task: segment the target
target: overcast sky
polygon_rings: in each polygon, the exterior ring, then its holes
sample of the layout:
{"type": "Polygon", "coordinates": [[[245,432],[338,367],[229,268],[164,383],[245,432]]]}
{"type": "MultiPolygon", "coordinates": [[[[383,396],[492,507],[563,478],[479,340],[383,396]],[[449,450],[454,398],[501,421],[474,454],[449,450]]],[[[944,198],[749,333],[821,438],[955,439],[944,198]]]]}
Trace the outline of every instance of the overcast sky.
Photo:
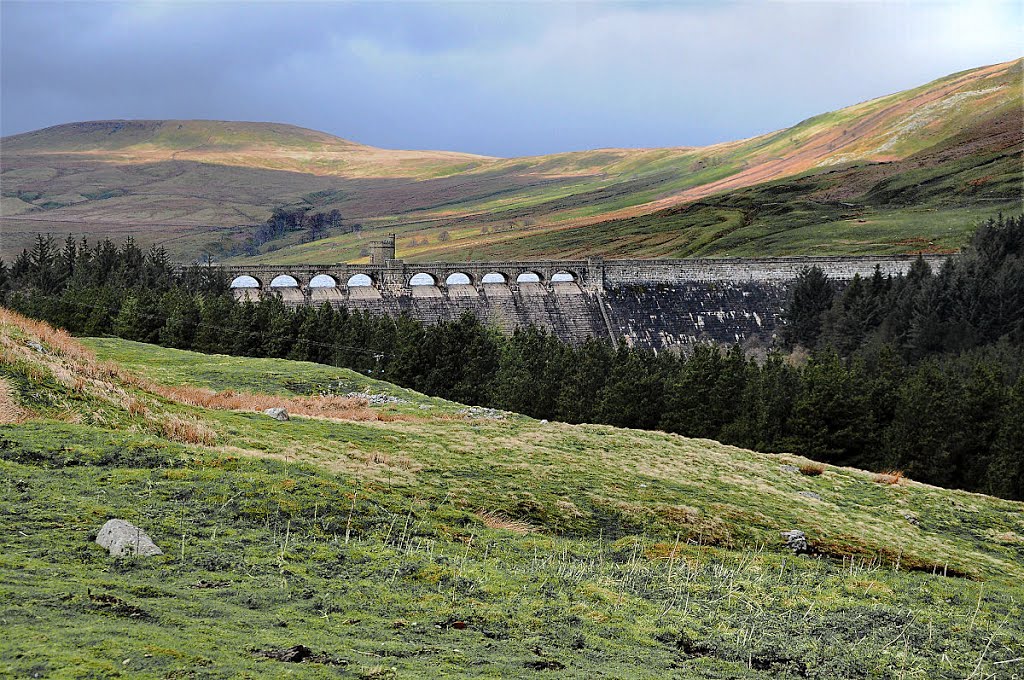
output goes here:
{"type": "Polygon", "coordinates": [[[1024,2],[904,2],[472,3],[153,2],[145,3],[2,1],[0,5],[0,130],[7,135],[70,121],[119,118],[197,118],[286,122],[325,131],[348,139],[389,148],[446,149],[510,156],[592,148],[696,145],[741,138],[784,127],[815,114],[924,83],[952,72],[1024,56],[1024,2]]]}

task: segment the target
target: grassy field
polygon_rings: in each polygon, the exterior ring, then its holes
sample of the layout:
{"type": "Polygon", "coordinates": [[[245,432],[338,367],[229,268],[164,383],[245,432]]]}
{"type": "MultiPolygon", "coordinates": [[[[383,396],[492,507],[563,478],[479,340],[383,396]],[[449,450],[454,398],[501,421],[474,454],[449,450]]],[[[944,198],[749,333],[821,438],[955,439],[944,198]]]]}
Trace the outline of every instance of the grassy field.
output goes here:
{"type": "Polygon", "coordinates": [[[1024,655],[1024,515],[1021,504],[913,483],[885,483],[866,471],[810,466],[797,455],[762,455],[712,442],[601,426],[572,426],[464,407],[381,383],[343,369],[296,362],[206,356],[111,339],[74,340],[6,313],[0,319],[0,482],[4,495],[0,541],[0,676],[21,677],[521,677],[550,672],[560,677],[871,678],[1013,677],[1024,655]],[[157,558],[112,558],[91,540],[110,517],[126,518],[144,528],[165,552],[157,558]],[[314,415],[279,422],[249,408],[268,399],[314,415]],[[779,530],[805,530],[815,552],[797,557],[783,547],[779,530]],[[315,655],[304,663],[286,663],[269,657],[301,643],[315,655]],[[374,407],[344,396],[352,392],[390,395],[398,401],[374,407]]]}
{"type": "MultiPolygon", "coordinates": [[[[288,125],[207,121],[106,121],[68,124],[4,139],[0,163],[0,227],[4,232],[0,255],[9,259],[41,233],[122,239],[129,235],[144,246],[159,242],[179,260],[192,260],[206,253],[226,258],[276,206],[304,206],[316,211],[339,210],[349,225],[360,224],[364,230],[305,245],[298,234],[264,245],[257,260],[277,263],[358,261],[368,239],[392,231],[405,236],[399,250],[407,259],[438,260],[508,253],[515,257],[613,253],[620,256],[673,256],[746,251],[735,242],[702,232],[703,220],[680,225],[670,213],[698,201],[717,201],[787,178],[865,165],[827,200],[868,204],[881,212],[896,211],[877,220],[881,238],[832,233],[833,219],[807,223],[821,227],[790,242],[756,233],[741,236],[752,253],[783,254],[823,250],[830,252],[911,252],[901,241],[934,240],[928,228],[900,216],[906,208],[932,208],[953,214],[978,202],[955,200],[934,204],[925,197],[914,198],[915,188],[927,190],[939,172],[961,172],[973,162],[980,173],[969,187],[996,195],[1004,204],[1021,202],[1022,60],[952,74],[919,87],[819,115],[782,130],[749,139],[697,148],[603,149],[505,160],[452,152],[383,150],[288,125]],[[987,172],[982,160],[1008,153],[1017,163],[987,172]],[[589,249],[595,233],[604,249],[589,249]]],[[[774,234],[786,225],[767,218],[761,226],[774,234]]],[[[945,243],[955,248],[963,242],[950,236],[945,243]]]]}

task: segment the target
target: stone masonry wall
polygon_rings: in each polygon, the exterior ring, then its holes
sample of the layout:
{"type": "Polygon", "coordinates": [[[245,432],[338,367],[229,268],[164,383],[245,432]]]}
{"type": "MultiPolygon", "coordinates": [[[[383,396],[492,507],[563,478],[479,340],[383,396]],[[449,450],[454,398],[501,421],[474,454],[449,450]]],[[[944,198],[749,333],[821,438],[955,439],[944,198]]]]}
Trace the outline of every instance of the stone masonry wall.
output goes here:
{"type": "MultiPolygon", "coordinates": [[[[232,276],[249,275],[259,280],[258,288],[236,289],[237,297],[278,294],[289,304],[328,304],[394,316],[404,313],[429,324],[456,319],[466,311],[507,333],[531,324],[547,329],[565,341],[578,343],[589,337],[601,337],[659,351],[686,348],[701,342],[770,346],[778,334],[789,285],[804,268],[818,265],[832,278],[843,283],[858,274],[869,277],[878,266],[884,274],[897,274],[908,270],[914,257],[875,257],[654,260],[603,260],[530,262],[409,264],[389,259],[385,265],[329,265],[242,267],[228,268],[232,276]],[[339,283],[331,288],[309,287],[308,283],[318,274],[327,274],[339,283]],[[372,278],[373,286],[345,286],[350,277],[361,272],[372,278]],[[410,286],[411,278],[421,271],[432,275],[436,285],[410,286]],[[299,286],[270,287],[271,280],[288,273],[299,286]],[[467,275],[471,283],[447,285],[446,278],[457,271],[467,275]],[[487,272],[499,272],[505,283],[482,283],[487,272]],[[516,277],[528,272],[539,276],[539,283],[519,282],[516,277]],[[558,272],[568,272],[575,279],[571,282],[559,282],[558,272]]],[[[945,257],[928,256],[929,264],[938,269],[945,257]]]]}

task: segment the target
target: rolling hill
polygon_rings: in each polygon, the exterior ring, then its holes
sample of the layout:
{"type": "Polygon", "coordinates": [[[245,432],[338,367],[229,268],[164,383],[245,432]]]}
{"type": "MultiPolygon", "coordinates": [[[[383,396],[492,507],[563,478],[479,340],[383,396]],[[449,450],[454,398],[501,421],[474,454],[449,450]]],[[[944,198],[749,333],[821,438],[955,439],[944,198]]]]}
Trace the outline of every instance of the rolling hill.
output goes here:
{"type": "Polygon", "coordinates": [[[552,423],[431,398],[339,368],[293,361],[209,356],[113,339],[80,340],[0,308],[0,477],[6,500],[0,515],[0,617],[5,627],[0,674],[7,676],[256,677],[524,677],[549,670],[565,676],[783,678],[1010,677],[1024,655],[1021,609],[1024,545],[1021,504],[846,468],[813,464],[797,455],[760,454],[703,440],[602,426],[552,423]],[[126,518],[150,534],[164,555],[114,558],[93,542],[99,527],[112,517],[126,518]],[[806,532],[811,553],[794,555],[779,533],[793,528],[806,532]],[[267,402],[287,407],[293,417],[283,423],[261,413],[267,402]]]}
{"type": "Polygon", "coordinates": [[[3,241],[0,253],[9,258],[39,233],[88,233],[91,238],[132,236],[142,244],[160,243],[184,261],[208,251],[222,258],[238,252],[240,242],[278,206],[304,206],[313,211],[341,210],[346,227],[323,240],[302,244],[300,233],[263,245],[259,260],[281,262],[356,261],[376,230],[399,233],[399,254],[408,259],[606,255],[662,256],[944,251],[958,248],[979,220],[999,210],[1020,210],[1024,137],[1024,59],[953,74],[919,87],[810,118],[789,128],[750,139],[708,146],[655,149],[605,149],[506,160],[444,151],[395,151],[378,149],[288,125],[207,121],[102,121],[62,125],[3,139],[0,148],[3,241]]]}

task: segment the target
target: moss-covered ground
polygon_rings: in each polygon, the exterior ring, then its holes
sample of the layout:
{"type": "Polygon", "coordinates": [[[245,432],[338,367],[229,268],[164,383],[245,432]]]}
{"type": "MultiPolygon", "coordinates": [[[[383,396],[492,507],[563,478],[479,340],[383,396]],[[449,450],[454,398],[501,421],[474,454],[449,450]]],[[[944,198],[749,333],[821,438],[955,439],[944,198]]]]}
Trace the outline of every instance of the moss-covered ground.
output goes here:
{"type": "Polygon", "coordinates": [[[335,368],[304,363],[208,356],[109,339],[75,342],[39,332],[10,315],[0,326],[5,421],[0,436],[0,677],[519,677],[548,674],[556,677],[873,678],[1011,677],[1024,669],[1024,517],[1021,504],[915,484],[881,484],[865,471],[827,467],[821,475],[801,475],[798,456],[772,456],[659,433],[546,423],[511,414],[471,411],[335,368]],[[300,417],[281,423],[260,413],[197,408],[159,396],[153,384],[194,386],[288,396],[368,392],[389,394],[402,401],[374,407],[374,421],[300,417]],[[165,552],[157,558],[112,557],[92,542],[99,527],[113,516],[141,525],[165,552]],[[805,530],[815,552],[797,557],[784,548],[779,530],[805,530]],[[299,644],[313,650],[314,659],[292,664],[266,656],[299,644]]]}

